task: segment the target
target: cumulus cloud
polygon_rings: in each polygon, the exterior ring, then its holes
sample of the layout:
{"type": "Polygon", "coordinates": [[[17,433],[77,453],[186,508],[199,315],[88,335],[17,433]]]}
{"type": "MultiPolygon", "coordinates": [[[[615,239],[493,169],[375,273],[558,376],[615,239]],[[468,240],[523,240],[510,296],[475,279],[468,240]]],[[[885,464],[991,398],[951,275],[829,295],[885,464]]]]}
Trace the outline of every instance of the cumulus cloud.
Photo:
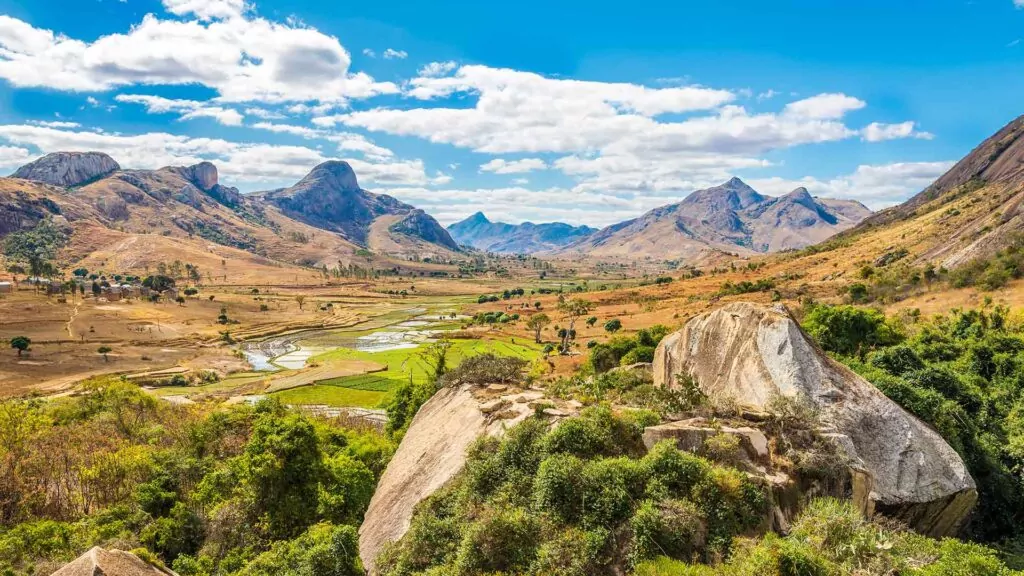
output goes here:
{"type": "Polygon", "coordinates": [[[248,15],[241,0],[165,0],[165,6],[175,14],[194,15],[195,19],[162,19],[150,13],[126,32],[106,35],[92,41],[71,38],[6,15],[0,15],[0,77],[17,87],[36,87],[67,91],[104,91],[131,85],[203,85],[216,91],[223,102],[337,102],[399,92],[399,88],[392,82],[378,82],[365,73],[350,71],[350,55],[336,38],[293,22],[280,23],[248,15]]]}
{"type": "Polygon", "coordinates": [[[244,116],[235,109],[212,105],[200,101],[181,99],[170,99],[152,95],[130,94],[122,94],[115,97],[117,102],[139,104],[145,106],[148,112],[152,114],[173,113],[179,114],[179,120],[186,120],[198,118],[211,118],[221,124],[229,126],[238,126],[242,124],[244,116]]]}
{"type": "Polygon", "coordinates": [[[749,181],[750,185],[762,192],[775,195],[787,193],[797,187],[803,186],[813,194],[827,197],[852,199],[860,201],[872,209],[880,209],[900,203],[929,185],[953,166],[954,161],[941,161],[939,162],[906,162],[877,165],[860,165],[852,173],[825,180],[809,177],[793,180],[779,178],[755,179],[749,181]]]}
{"type": "Polygon", "coordinates": [[[360,134],[348,132],[335,132],[302,126],[267,122],[258,122],[251,127],[272,132],[289,134],[308,139],[320,139],[336,143],[338,151],[356,152],[364,155],[368,158],[380,160],[394,157],[394,152],[389,149],[376,145],[364,136],[360,134]]]}
{"type": "Polygon", "coordinates": [[[918,131],[915,129],[916,123],[912,121],[901,122],[903,123],[891,124],[873,122],[861,130],[862,138],[869,142],[876,142],[888,140],[908,138],[913,138],[929,140],[933,139],[934,135],[928,132],[918,131]]]}
{"type": "Polygon", "coordinates": [[[408,53],[405,51],[388,48],[382,53],[383,59],[404,59],[408,57],[408,53]]]}
{"type": "Polygon", "coordinates": [[[29,150],[21,147],[11,146],[0,146],[0,168],[9,169],[18,167],[27,163],[33,159],[33,157],[29,150]]]}
{"type": "Polygon", "coordinates": [[[527,158],[518,160],[508,161],[498,158],[496,158],[480,166],[480,172],[490,172],[498,174],[513,174],[524,173],[537,170],[543,170],[547,168],[547,164],[544,160],[537,158],[527,158]]]}
{"type": "Polygon", "coordinates": [[[454,61],[445,61],[443,62],[431,62],[420,68],[418,71],[419,76],[424,77],[438,77],[447,75],[458,67],[458,64],[454,61]]]}
{"type": "Polygon", "coordinates": [[[185,16],[191,14],[201,20],[223,19],[239,17],[250,8],[243,0],[161,0],[167,12],[180,16],[185,16]]]}
{"type": "Polygon", "coordinates": [[[784,114],[796,117],[812,119],[836,119],[841,118],[849,112],[866,107],[866,102],[854,97],[839,93],[826,93],[789,103],[785,106],[784,114]]]}

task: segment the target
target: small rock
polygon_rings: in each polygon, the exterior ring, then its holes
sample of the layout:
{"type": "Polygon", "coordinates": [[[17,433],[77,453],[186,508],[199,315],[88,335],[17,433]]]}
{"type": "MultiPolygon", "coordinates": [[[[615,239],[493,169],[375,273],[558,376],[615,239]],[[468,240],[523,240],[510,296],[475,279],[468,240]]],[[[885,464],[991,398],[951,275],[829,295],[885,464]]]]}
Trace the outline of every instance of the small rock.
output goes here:
{"type": "Polygon", "coordinates": [[[487,391],[496,392],[503,392],[508,390],[508,386],[500,384],[491,384],[486,387],[487,391]]]}

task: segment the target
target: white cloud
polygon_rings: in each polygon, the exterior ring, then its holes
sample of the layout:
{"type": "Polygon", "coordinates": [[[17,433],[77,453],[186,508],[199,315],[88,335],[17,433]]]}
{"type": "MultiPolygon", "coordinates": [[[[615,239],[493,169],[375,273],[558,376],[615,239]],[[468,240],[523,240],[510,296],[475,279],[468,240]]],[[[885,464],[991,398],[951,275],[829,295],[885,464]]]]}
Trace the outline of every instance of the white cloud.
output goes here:
{"type": "Polygon", "coordinates": [[[834,198],[856,199],[873,209],[879,209],[897,204],[924,189],[953,166],[954,162],[949,161],[942,162],[909,162],[878,165],[860,165],[853,173],[826,180],[808,177],[796,180],[789,180],[780,178],[754,179],[747,181],[751,186],[762,192],[775,195],[786,193],[800,186],[806,187],[812,194],[834,198]]]}
{"type": "Polygon", "coordinates": [[[924,132],[915,130],[916,122],[910,121],[894,124],[889,124],[874,122],[862,129],[862,137],[865,141],[872,142],[906,138],[913,138],[929,140],[933,139],[934,135],[928,132],[924,132]]]}
{"type": "Polygon", "coordinates": [[[758,94],[757,97],[759,101],[773,98],[780,93],[772,89],[770,89],[765,91],[758,94]]]}
{"type": "Polygon", "coordinates": [[[371,58],[376,58],[376,53],[373,49],[366,48],[362,50],[362,54],[371,58]]]}
{"type": "MultiPolygon", "coordinates": [[[[309,147],[230,141],[214,138],[196,138],[159,132],[130,135],[53,128],[31,125],[0,125],[0,140],[18,147],[31,147],[40,155],[52,152],[74,150],[94,150],[108,153],[126,168],[153,169],[169,165],[188,165],[207,160],[216,163],[224,184],[241,186],[245,190],[291,185],[310,171],[313,166],[333,158],[309,147]]],[[[431,180],[421,160],[375,160],[347,159],[363,183],[381,186],[419,186],[429,184],[431,180]]],[[[0,161],[5,154],[0,146],[0,161]]]]}
{"type": "Polygon", "coordinates": [[[508,161],[498,158],[496,158],[480,166],[480,172],[491,172],[497,174],[514,174],[546,169],[548,166],[544,160],[537,158],[527,158],[518,160],[508,161]]]}
{"type": "Polygon", "coordinates": [[[252,127],[277,133],[284,133],[299,136],[306,139],[320,139],[336,143],[338,151],[356,152],[364,155],[368,158],[378,160],[384,160],[392,158],[394,154],[392,150],[376,145],[363,135],[349,132],[336,132],[288,124],[279,124],[267,122],[259,122],[252,125],[252,127]]]}
{"type": "MultiPolygon", "coordinates": [[[[106,35],[92,41],[79,40],[36,27],[10,16],[0,15],[0,77],[17,87],[39,87],[67,91],[103,91],[129,85],[201,85],[215,90],[223,102],[263,101],[268,102],[337,102],[399,92],[398,86],[390,82],[377,82],[365,73],[350,71],[350,55],[337,39],[311,28],[244,15],[210,21],[162,19],[150,13],[126,32],[106,35]]],[[[200,12],[211,18],[241,4],[236,0],[173,0],[175,8],[183,14],[200,12]]]]}
{"type": "Polygon", "coordinates": [[[529,179],[525,178],[516,178],[512,180],[512,184],[520,186],[529,184],[529,179]]]}
{"type": "Polygon", "coordinates": [[[282,119],[286,117],[285,115],[279,112],[256,107],[249,107],[244,110],[244,114],[267,120],[282,119]]]}
{"type": "Polygon", "coordinates": [[[848,112],[864,108],[867,104],[860,99],[839,93],[828,93],[814,96],[787,104],[784,110],[784,114],[796,117],[814,119],[836,119],[841,118],[848,112]]]}
{"type": "Polygon", "coordinates": [[[221,124],[229,126],[238,126],[242,124],[244,116],[234,109],[211,105],[207,103],[193,100],[177,99],[170,99],[151,95],[129,94],[121,94],[114,97],[117,102],[139,104],[145,106],[148,113],[154,114],[171,113],[179,114],[179,120],[186,120],[205,117],[213,119],[221,124]]]}
{"type": "Polygon", "coordinates": [[[249,9],[244,0],[161,0],[167,12],[180,16],[192,14],[201,20],[235,18],[239,17],[249,9]]]}
{"type": "Polygon", "coordinates": [[[1014,0],[1014,5],[1019,8],[1024,8],[1024,0],[1014,0]]]}
{"type": "Polygon", "coordinates": [[[447,75],[458,67],[458,64],[454,61],[445,61],[443,62],[431,62],[420,68],[418,71],[419,76],[426,77],[438,77],[447,75]]]}
{"type": "Polygon", "coordinates": [[[51,121],[29,120],[29,123],[34,125],[55,128],[75,128],[80,127],[80,123],[69,121],[51,121]]]}
{"type": "Polygon", "coordinates": [[[33,159],[32,154],[26,148],[11,146],[0,146],[0,167],[5,168],[16,168],[27,163],[33,159]]]}
{"type": "Polygon", "coordinates": [[[90,96],[86,98],[86,102],[89,106],[93,107],[97,107],[101,104],[100,103],[97,99],[91,96],[90,96]]]}
{"type": "Polygon", "coordinates": [[[384,59],[404,59],[408,57],[408,53],[406,51],[387,48],[382,55],[384,59]]]}

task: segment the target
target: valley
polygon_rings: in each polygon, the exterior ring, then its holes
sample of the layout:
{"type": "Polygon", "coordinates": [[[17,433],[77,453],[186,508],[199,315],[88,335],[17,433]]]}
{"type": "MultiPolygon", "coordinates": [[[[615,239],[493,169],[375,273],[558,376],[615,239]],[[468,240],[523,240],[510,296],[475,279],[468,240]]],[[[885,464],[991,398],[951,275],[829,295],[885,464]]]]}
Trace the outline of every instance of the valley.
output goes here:
{"type": "Polygon", "coordinates": [[[778,575],[792,558],[803,558],[827,574],[861,574],[855,566],[875,563],[885,575],[902,566],[986,565],[1002,575],[1024,566],[1017,549],[1024,496],[1017,482],[1024,431],[1017,413],[1024,404],[1024,247],[1019,213],[1024,187],[1019,165],[1022,120],[1017,119],[908,203],[872,215],[861,204],[811,196],[804,188],[779,197],[764,196],[737,178],[608,228],[494,223],[481,213],[447,229],[410,204],[360,189],[347,162],[322,163],[293,187],[245,196],[219,183],[212,163],[137,172],[101,156],[51,155],[0,181],[5,273],[0,278],[0,338],[11,346],[0,358],[0,431],[14,440],[7,449],[13,498],[0,501],[0,566],[20,575],[50,573],[98,545],[181,575],[304,573],[334,562],[338,574],[496,573],[551,574],[568,562],[599,574],[757,573],[765,554],[778,575]],[[847,553],[821,543],[820,526],[841,523],[850,537],[896,543],[847,553]],[[44,531],[57,545],[31,547],[44,531]]]}

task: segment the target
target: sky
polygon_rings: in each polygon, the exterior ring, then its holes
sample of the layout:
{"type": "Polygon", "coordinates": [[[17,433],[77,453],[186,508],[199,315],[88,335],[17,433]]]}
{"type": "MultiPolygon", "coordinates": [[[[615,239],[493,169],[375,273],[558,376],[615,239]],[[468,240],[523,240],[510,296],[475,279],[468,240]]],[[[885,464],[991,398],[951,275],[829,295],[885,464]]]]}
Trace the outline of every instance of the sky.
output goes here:
{"type": "Polygon", "coordinates": [[[493,220],[607,225],[680,200],[691,192],[739,176],[763,194],[781,195],[803,185],[816,195],[859,200],[875,210],[898,203],[922,189],[980,142],[1024,111],[1024,0],[918,1],[658,2],[600,3],[571,0],[333,2],[302,0],[0,0],[0,171],[8,172],[46,152],[96,149],[111,154],[124,168],[149,169],[208,160],[218,165],[221,183],[248,192],[292,185],[320,162],[338,158],[352,163],[362,187],[416,205],[447,225],[480,210],[493,220]]]}

